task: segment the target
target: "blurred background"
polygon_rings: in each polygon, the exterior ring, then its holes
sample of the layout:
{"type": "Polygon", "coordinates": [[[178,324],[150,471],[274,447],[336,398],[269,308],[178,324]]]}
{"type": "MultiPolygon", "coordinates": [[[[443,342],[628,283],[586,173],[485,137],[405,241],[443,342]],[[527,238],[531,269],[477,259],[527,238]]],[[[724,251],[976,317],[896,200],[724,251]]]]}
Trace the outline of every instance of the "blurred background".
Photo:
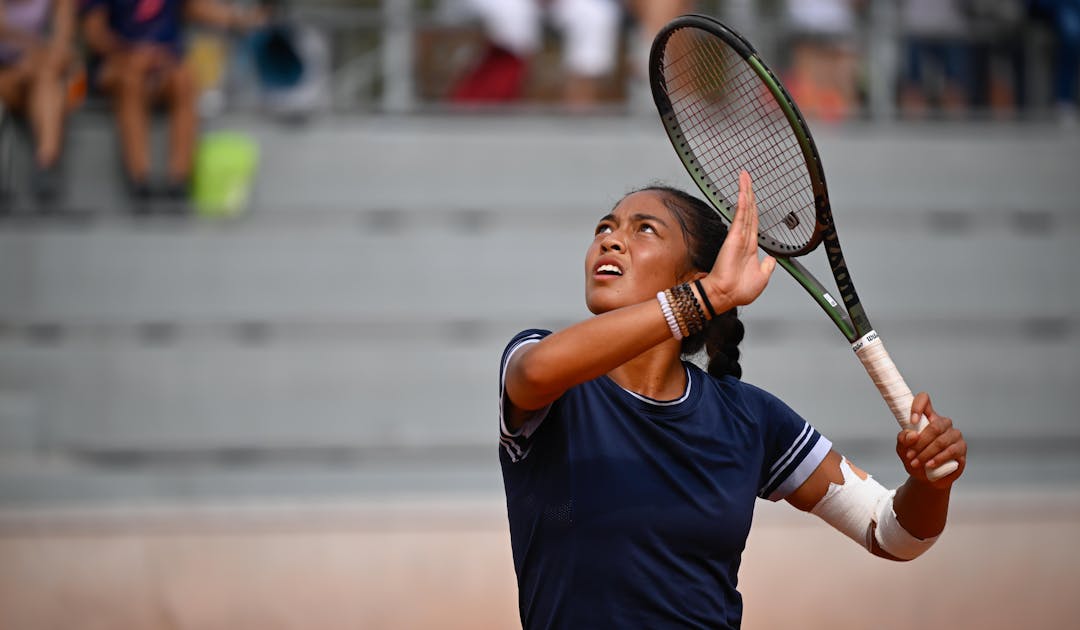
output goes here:
{"type": "MultiPolygon", "coordinates": [[[[969,468],[954,492],[950,529],[928,556],[904,566],[876,560],[813,517],[761,501],[741,572],[748,628],[1062,627],[1079,618],[1080,426],[1069,402],[1080,384],[1080,275],[1069,262],[1080,243],[1080,130],[1077,95],[1080,7],[1070,0],[663,1],[299,0],[263,7],[192,1],[168,55],[127,56],[121,2],[2,0],[0,16],[0,449],[0,628],[516,628],[516,592],[497,455],[497,362],[506,340],[525,327],[558,328],[585,317],[581,263],[596,220],[628,191],[657,180],[692,189],[655,115],[647,85],[647,47],[659,25],[688,10],[716,16],[740,30],[781,74],[815,130],[847,256],[870,315],[906,378],[963,428],[970,444],[969,468]],[[123,96],[141,88],[161,97],[152,108],[123,96]]],[[[895,423],[841,337],[788,277],[778,274],[760,301],[745,309],[744,379],[778,394],[887,486],[902,481],[892,449],[895,423]]]]}

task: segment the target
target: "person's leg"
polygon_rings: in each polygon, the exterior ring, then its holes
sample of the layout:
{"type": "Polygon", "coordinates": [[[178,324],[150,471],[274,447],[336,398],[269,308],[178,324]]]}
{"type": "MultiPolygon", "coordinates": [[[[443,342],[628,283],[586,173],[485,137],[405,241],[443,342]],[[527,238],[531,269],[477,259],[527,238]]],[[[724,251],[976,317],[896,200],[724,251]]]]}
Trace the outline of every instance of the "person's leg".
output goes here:
{"type": "Polygon", "coordinates": [[[26,99],[26,86],[30,77],[25,64],[14,64],[0,67],[0,100],[7,110],[18,112],[24,108],[26,99]]]}
{"type": "Polygon", "coordinates": [[[853,43],[842,38],[826,47],[828,58],[825,68],[827,75],[827,81],[830,88],[826,101],[823,105],[827,119],[836,120],[844,119],[851,116],[858,102],[857,85],[857,79],[859,60],[853,43]]]}
{"type": "Polygon", "coordinates": [[[151,79],[151,64],[146,54],[137,51],[117,53],[104,61],[100,73],[99,85],[110,97],[114,111],[121,148],[121,154],[127,178],[137,196],[148,194],[151,165],[151,157],[149,143],[149,114],[151,79]]]}
{"type": "Polygon", "coordinates": [[[959,115],[967,111],[970,98],[972,70],[970,46],[965,42],[960,40],[950,40],[941,43],[941,54],[943,67],[944,83],[941,98],[941,105],[944,112],[951,115],[959,115]]]}
{"type": "Polygon", "coordinates": [[[65,75],[68,65],[68,59],[55,58],[51,55],[41,54],[34,61],[35,73],[31,80],[29,89],[27,113],[36,142],[35,158],[38,168],[49,169],[55,166],[59,159],[61,150],[64,117],[66,105],[65,75]]]}
{"type": "Polygon", "coordinates": [[[194,148],[198,131],[197,107],[198,89],[194,75],[190,67],[184,64],[178,64],[166,76],[164,86],[164,96],[168,104],[169,112],[169,148],[168,171],[169,195],[176,196],[186,193],[186,187],[192,171],[194,148]]]}
{"type": "Polygon", "coordinates": [[[907,116],[921,117],[926,113],[927,105],[924,70],[924,58],[927,45],[919,38],[912,36],[908,36],[905,46],[906,58],[901,78],[900,101],[901,111],[907,116]]]}
{"type": "Polygon", "coordinates": [[[23,109],[25,105],[27,74],[17,63],[0,67],[0,102],[2,106],[0,110],[0,130],[4,131],[4,136],[0,140],[4,146],[0,147],[0,216],[7,216],[12,211],[13,191],[13,183],[10,178],[12,166],[9,161],[10,155],[10,130],[5,129],[12,123],[7,118],[23,109]]]}

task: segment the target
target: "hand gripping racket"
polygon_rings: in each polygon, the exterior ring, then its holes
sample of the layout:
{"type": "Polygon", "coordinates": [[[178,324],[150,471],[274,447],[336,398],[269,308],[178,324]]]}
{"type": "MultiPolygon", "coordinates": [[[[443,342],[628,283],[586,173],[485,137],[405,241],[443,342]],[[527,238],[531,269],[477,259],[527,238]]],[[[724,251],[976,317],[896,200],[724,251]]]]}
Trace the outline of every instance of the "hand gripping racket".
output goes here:
{"type": "MultiPolygon", "coordinates": [[[[912,394],[868,319],[855,290],[838,239],[821,162],[810,131],[792,98],[745,38],[712,18],[694,15],[678,17],[662,29],[655,38],[650,55],[650,83],[660,117],[677,154],[705,196],[729,223],[734,217],[734,209],[726,200],[738,198],[736,173],[744,169],[752,174],[760,220],[759,243],[817,302],[849,342],[901,427],[921,431],[928,422],[925,417],[911,425],[912,394]],[[843,307],[797,259],[823,245],[843,307]]],[[[959,467],[955,460],[926,471],[932,481],[949,475],[959,467]]]]}

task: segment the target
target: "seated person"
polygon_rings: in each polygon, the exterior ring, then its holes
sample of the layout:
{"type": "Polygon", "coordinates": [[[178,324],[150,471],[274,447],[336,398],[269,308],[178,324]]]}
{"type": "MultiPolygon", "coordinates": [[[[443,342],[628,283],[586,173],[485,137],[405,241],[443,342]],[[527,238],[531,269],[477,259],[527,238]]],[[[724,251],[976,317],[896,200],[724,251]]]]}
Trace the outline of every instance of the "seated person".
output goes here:
{"type": "Polygon", "coordinates": [[[487,48],[477,66],[455,85],[451,92],[451,100],[458,103],[509,102],[522,98],[529,64],[542,47],[543,21],[548,16],[563,38],[564,61],[567,77],[563,92],[564,102],[573,107],[587,107],[597,102],[600,82],[614,71],[616,65],[619,30],[622,17],[622,4],[617,0],[464,0],[459,0],[465,10],[482,20],[488,40],[487,48]]]}
{"type": "Polygon", "coordinates": [[[226,29],[249,29],[265,23],[265,14],[260,8],[237,9],[214,0],[84,0],[83,23],[84,38],[91,54],[90,79],[92,89],[100,90],[110,98],[117,117],[124,167],[133,194],[140,199],[158,196],[175,199],[185,198],[192,169],[197,129],[197,87],[193,70],[183,62],[183,24],[191,21],[226,29]],[[169,111],[169,147],[167,175],[162,185],[151,182],[151,155],[149,143],[149,108],[163,103],[169,111]]]}
{"type": "Polygon", "coordinates": [[[66,110],[66,76],[72,60],[71,45],[74,36],[75,0],[3,0],[0,4],[0,100],[7,109],[25,116],[30,124],[34,140],[33,190],[40,200],[49,200],[59,192],[57,165],[61,154],[63,121],[66,110]]]}

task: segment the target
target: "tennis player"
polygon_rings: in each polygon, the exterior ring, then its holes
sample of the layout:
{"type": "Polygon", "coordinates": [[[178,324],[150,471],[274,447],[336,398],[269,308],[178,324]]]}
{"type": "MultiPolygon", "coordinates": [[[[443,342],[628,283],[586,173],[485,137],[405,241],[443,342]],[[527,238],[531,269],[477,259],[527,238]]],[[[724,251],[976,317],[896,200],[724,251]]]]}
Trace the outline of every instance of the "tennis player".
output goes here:
{"type": "Polygon", "coordinates": [[[772,258],[758,259],[757,214],[750,176],[741,173],[736,218],[729,230],[706,204],[675,188],[651,187],[627,195],[600,222],[586,256],[586,304],[596,316],[559,331],[525,330],[507,345],[501,361],[501,459],[523,627],[528,628],[734,628],[740,625],[742,606],[736,577],[757,498],[785,500],[801,510],[813,512],[876,555],[893,560],[912,560],[932,545],[945,526],[951,486],[965,469],[966,442],[949,418],[937,414],[925,392],[915,396],[912,415],[925,414],[930,424],[920,435],[908,430],[897,435],[896,450],[910,478],[898,489],[888,490],[834,450],[829,440],[774,395],[741,381],[738,345],[744,333],[735,308],[752,302],[763,290],[776,264],[772,258]],[[960,463],[957,472],[935,482],[928,481],[925,469],[952,459],[960,463]],[[708,358],[707,373],[683,358],[705,348],[708,358]]]}

